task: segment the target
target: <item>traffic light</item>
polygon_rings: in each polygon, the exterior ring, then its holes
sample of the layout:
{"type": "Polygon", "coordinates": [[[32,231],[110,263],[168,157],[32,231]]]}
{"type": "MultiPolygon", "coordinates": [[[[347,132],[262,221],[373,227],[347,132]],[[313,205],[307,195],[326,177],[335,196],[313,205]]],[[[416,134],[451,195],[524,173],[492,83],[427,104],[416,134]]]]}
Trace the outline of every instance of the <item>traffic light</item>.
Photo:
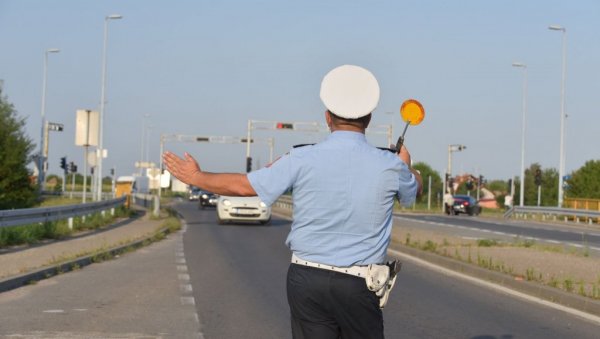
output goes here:
{"type": "Polygon", "coordinates": [[[473,181],[469,179],[466,183],[466,187],[468,191],[472,190],[473,188],[473,181]]]}
{"type": "Polygon", "coordinates": [[[115,169],[113,168],[111,168],[110,171],[111,176],[114,176],[115,174],[115,169]]]}
{"type": "Polygon", "coordinates": [[[247,173],[251,172],[252,168],[252,157],[247,157],[246,160],[247,160],[246,163],[246,171],[247,173]]]}
{"type": "Polygon", "coordinates": [[[76,173],[77,171],[77,166],[73,163],[75,162],[70,162],[69,167],[69,172],[72,173],[76,173]]]}
{"type": "Polygon", "coordinates": [[[542,173],[540,169],[538,167],[535,172],[535,176],[534,180],[536,185],[539,186],[541,186],[542,182],[542,173]]]}
{"type": "Polygon", "coordinates": [[[508,179],[507,192],[509,192],[509,194],[512,190],[512,179],[508,179]]]}
{"type": "Polygon", "coordinates": [[[60,162],[60,168],[66,171],[67,169],[67,160],[66,155],[65,157],[61,157],[60,162]]]}
{"type": "Polygon", "coordinates": [[[293,124],[291,123],[284,123],[279,122],[276,126],[277,129],[293,129],[293,124]]]}
{"type": "Polygon", "coordinates": [[[484,182],[484,178],[483,175],[480,175],[479,178],[479,186],[482,186],[484,182]]]}

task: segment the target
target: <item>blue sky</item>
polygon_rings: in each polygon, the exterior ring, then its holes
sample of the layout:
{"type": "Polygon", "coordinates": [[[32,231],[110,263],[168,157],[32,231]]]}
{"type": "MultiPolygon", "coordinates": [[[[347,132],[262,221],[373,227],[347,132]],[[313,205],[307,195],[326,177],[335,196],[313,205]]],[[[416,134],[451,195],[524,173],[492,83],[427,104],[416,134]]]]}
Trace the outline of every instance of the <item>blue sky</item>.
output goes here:
{"type": "MultiPolygon", "coordinates": [[[[518,174],[520,166],[523,70],[510,65],[516,61],[528,64],[526,166],[538,161],[545,168],[558,166],[561,66],[561,33],[547,29],[553,23],[567,28],[566,137],[566,172],[582,167],[586,160],[600,160],[598,94],[600,87],[600,1],[358,1],[354,0],[300,1],[66,1],[0,0],[0,77],[4,84],[4,93],[27,122],[26,131],[35,142],[39,143],[41,94],[44,50],[60,47],[61,53],[49,55],[46,114],[49,121],[65,124],[65,132],[50,134],[50,172],[59,173],[59,158],[65,155],[82,169],[83,149],[74,145],[75,110],[85,108],[98,110],[101,90],[101,61],[104,17],[117,12],[125,18],[109,22],[107,99],[104,141],[110,157],[104,161],[105,174],[115,165],[119,175],[133,174],[135,161],[140,161],[143,117],[148,113],[150,160],[158,162],[160,133],[206,136],[245,136],[248,119],[276,121],[323,121],[324,108],[318,96],[320,81],[329,70],[341,64],[358,64],[371,70],[378,79],[382,90],[380,103],[373,117],[373,124],[389,124],[393,118],[396,138],[403,125],[397,110],[408,97],[420,100],[427,111],[423,124],[409,128],[405,139],[415,161],[424,161],[443,174],[446,168],[448,144],[465,144],[468,150],[453,155],[453,173],[482,174],[489,179],[505,179],[518,174]]],[[[245,149],[244,145],[193,143],[168,143],[165,148],[181,153],[186,149],[195,156],[205,170],[242,172],[245,168],[245,149]]],[[[275,137],[275,154],[285,153],[293,144],[319,141],[327,135],[301,132],[256,131],[256,137],[275,137]]],[[[268,147],[256,145],[253,149],[254,162],[264,165],[268,160],[268,147]]],[[[369,140],[380,147],[386,145],[385,137],[374,135],[369,140]]]]}

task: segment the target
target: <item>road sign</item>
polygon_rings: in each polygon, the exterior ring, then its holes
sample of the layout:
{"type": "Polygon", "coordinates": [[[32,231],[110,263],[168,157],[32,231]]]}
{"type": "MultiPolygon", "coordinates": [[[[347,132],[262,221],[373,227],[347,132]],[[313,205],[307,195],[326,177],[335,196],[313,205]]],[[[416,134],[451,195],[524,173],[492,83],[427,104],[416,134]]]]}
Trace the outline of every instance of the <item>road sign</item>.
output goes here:
{"type": "Polygon", "coordinates": [[[62,124],[49,122],[48,125],[48,130],[52,131],[56,131],[60,132],[63,131],[64,127],[64,125],[62,124]]]}
{"type": "Polygon", "coordinates": [[[99,114],[97,111],[85,110],[77,110],[76,115],[76,127],[75,144],[78,146],[98,146],[99,126],[99,114]]]}
{"type": "Polygon", "coordinates": [[[138,168],[155,168],[156,166],[156,164],[152,162],[135,162],[135,167],[138,168]]]}

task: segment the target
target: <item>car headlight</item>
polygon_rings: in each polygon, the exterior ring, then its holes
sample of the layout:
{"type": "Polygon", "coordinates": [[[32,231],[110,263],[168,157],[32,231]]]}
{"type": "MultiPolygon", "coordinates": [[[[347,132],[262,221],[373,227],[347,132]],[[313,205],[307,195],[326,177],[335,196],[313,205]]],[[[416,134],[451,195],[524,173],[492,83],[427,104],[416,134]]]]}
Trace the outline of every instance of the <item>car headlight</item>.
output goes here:
{"type": "Polygon", "coordinates": [[[230,204],[232,203],[228,200],[227,199],[223,200],[223,205],[228,206],[232,205],[230,204]]]}
{"type": "Polygon", "coordinates": [[[208,197],[208,195],[204,194],[202,196],[203,199],[207,199],[208,197]]]}
{"type": "Polygon", "coordinates": [[[261,201],[259,204],[260,207],[265,208],[268,206],[263,202],[261,201]]]}

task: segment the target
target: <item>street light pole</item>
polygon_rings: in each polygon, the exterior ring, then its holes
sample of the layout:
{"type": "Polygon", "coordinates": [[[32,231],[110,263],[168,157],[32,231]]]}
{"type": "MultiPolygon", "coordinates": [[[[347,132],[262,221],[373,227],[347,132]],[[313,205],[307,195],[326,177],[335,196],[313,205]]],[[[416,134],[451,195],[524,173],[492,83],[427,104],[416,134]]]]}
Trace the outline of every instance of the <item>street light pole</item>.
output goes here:
{"type": "Polygon", "coordinates": [[[60,50],[56,48],[52,48],[46,50],[44,54],[43,73],[42,95],[41,106],[41,131],[40,148],[38,158],[38,180],[39,192],[42,193],[45,181],[45,166],[47,154],[46,153],[46,135],[47,131],[45,114],[46,100],[47,76],[48,53],[58,53],[60,50]]]}
{"type": "Polygon", "coordinates": [[[104,27],[103,52],[102,61],[102,82],[101,91],[100,114],[99,139],[97,153],[97,181],[96,179],[97,189],[96,191],[97,195],[96,200],[100,201],[102,196],[102,170],[103,148],[103,125],[105,112],[106,94],[106,78],[107,58],[107,54],[108,24],[109,20],[113,20],[122,19],[123,16],[116,14],[105,16],[104,27]]]}
{"type": "Polygon", "coordinates": [[[519,62],[515,62],[511,65],[514,67],[519,67],[523,69],[523,86],[522,109],[522,124],[521,147],[521,158],[520,181],[520,206],[523,207],[524,205],[524,197],[525,175],[525,141],[526,127],[527,93],[527,65],[519,62]]]}
{"type": "Polygon", "coordinates": [[[552,25],[548,27],[550,30],[561,31],[562,33],[562,69],[561,92],[561,101],[560,124],[560,140],[559,163],[559,176],[558,199],[558,207],[562,207],[564,197],[563,178],[565,174],[565,151],[564,147],[565,121],[566,116],[565,111],[565,92],[566,70],[566,28],[556,25],[552,25]]]}

